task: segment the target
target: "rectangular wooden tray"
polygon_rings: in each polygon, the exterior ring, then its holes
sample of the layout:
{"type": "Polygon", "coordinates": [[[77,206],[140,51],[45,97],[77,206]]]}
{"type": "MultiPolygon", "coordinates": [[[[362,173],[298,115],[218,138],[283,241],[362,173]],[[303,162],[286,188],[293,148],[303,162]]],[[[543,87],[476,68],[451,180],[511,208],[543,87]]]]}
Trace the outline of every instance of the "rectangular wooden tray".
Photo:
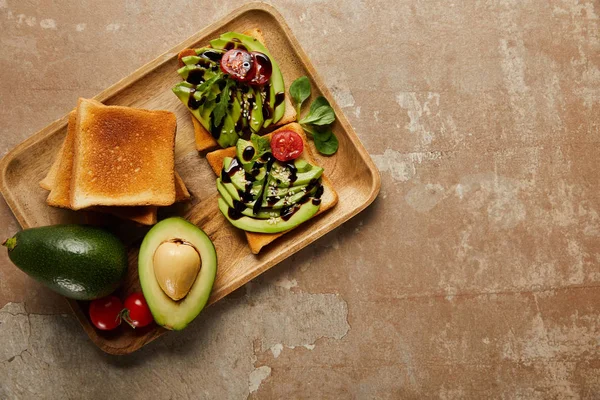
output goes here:
{"type": "MultiPolygon", "coordinates": [[[[209,302],[214,303],[281,261],[290,256],[343,223],[367,207],[376,197],[380,188],[379,172],[340,109],[318,75],[280,14],[273,7],[260,3],[253,3],[240,8],[186,40],[96,96],[97,100],[110,105],[119,105],[151,109],[165,109],[176,113],[178,125],[177,141],[175,150],[176,168],[195,198],[188,205],[169,207],[161,216],[182,215],[202,228],[214,242],[219,260],[217,276],[209,302]],[[211,39],[227,31],[243,32],[256,26],[263,31],[268,48],[280,65],[287,87],[299,76],[306,75],[312,81],[313,97],[323,95],[329,100],[337,115],[333,130],[340,142],[339,152],[331,157],[319,156],[312,146],[318,164],[323,166],[339,195],[339,203],[332,209],[295,229],[265,248],[257,256],[251,253],[242,232],[231,226],[218,211],[215,177],[203,156],[196,151],[190,114],[171,91],[172,86],[181,80],[176,72],[178,52],[185,48],[204,46],[211,39]]],[[[56,224],[106,221],[108,217],[53,208],[46,205],[47,192],[37,185],[50,167],[65,136],[68,115],[65,115],[18,146],[3,158],[0,164],[0,190],[21,226],[25,228],[56,224]]],[[[135,351],[167,331],[156,326],[135,330],[125,327],[106,333],[95,330],[87,318],[87,303],[69,300],[75,314],[92,341],[106,353],[125,354],[135,351]]],[[[147,229],[112,219],[108,227],[122,238],[130,249],[130,263],[128,277],[119,294],[123,297],[131,292],[140,290],[137,272],[137,254],[140,243],[147,229]]]]}

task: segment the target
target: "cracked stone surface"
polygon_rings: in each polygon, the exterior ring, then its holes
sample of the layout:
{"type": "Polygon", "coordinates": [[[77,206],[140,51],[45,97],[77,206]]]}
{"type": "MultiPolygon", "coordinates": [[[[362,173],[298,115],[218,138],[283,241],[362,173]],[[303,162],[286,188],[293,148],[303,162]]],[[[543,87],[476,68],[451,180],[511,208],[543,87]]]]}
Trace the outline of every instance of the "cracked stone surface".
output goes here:
{"type": "MultiPolygon", "coordinates": [[[[600,392],[600,207],[597,149],[600,139],[600,5],[594,0],[463,1],[275,1],[270,2],[280,10],[382,172],[382,190],[376,202],[361,214],[206,311],[184,332],[168,334],[128,357],[105,355],[91,344],[63,300],[17,270],[0,251],[0,398],[186,399],[233,398],[421,398],[594,399],[600,392]]],[[[233,0],[168,2],[159,0],[63,2],[0,0],[0,156],[71,109],[77,98],[92,96],[243,3],[233,0]]],[[[19,228],[7,206],[0,199],[0,235],[7,238],[19,228]]]]}

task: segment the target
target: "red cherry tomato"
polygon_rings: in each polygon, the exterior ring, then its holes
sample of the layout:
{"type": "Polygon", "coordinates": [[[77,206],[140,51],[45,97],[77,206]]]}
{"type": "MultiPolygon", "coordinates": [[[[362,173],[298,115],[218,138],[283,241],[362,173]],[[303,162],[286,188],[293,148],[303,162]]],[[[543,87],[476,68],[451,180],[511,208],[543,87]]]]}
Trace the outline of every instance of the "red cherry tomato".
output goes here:
{"type": "Polygon", "coordinates": [[[153,322],[153,317],[142,293],[134,293],[127,297],[124,303],[124,309],[122,313],[124,320],[134,328],[139,328],[144,327],[153,322]]]}
{"type": "Polygon", "coordinates": [[[108,296],[103,298],[92,301],[89,308],[90,319],[96,328],[103,330],[110,330],[114,329],[120,325],[121,321],[120,313],[123,307],[123,305],[119,298],[112,296],[108,296]]]}
{"type": "Polygon", "coordinates": [[[226,52],[222,57],[220,63],[221,70],[225,73],[230,75],[232,79],[242,82],[248,82],[254,78],[256,71],[255,63],[251,54],[246,51],[238,49],[233,49],[226,52]]]}
{"type": "Polygon", "coordinates": [[[290,130],[278,131],[273,135],[270,143],[273,156],[280,161],[289,161],[297,158],[303,153],[304,145],[302,138],[295,132],[290,130]]]}
{"type": "Polygon", "coordinates": [[[259,86],[266,84],[269,80],[272,74],[272,64],[268,56],[262,53],[258,52],[252,52],[251,55],[254,61],[256,71],[254,76],[248,84],[259,86]]]}

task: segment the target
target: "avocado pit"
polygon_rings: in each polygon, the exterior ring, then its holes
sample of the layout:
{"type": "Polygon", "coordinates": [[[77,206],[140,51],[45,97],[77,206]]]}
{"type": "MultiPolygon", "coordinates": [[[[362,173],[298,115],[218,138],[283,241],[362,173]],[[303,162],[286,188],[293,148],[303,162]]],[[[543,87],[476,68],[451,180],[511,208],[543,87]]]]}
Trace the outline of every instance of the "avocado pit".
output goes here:
{"type": "Polygon", "coordinates": [[[182,299],[187,295],[194,283],[199,273],[202,264],[200,256],[196,248],[191,244],[179,239],[174,239],[163,242],[159,245],[156,250],[153,257],[154,273],[157,282],[165,294],[173,300],[178,301],[182,299]]]}

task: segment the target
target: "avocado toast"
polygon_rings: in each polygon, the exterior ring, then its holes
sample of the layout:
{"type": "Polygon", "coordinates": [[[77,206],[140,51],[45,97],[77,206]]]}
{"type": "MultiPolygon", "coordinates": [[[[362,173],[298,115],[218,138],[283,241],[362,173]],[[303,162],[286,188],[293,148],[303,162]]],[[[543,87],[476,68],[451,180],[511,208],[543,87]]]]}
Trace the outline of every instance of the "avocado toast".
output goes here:
{"type": "MultiPolygon", "coordinates": [[[[295,161],[300,164],[304,161],[309,164],[312,164],[315,171],[321,170],[319,176],[322,189],[322,193],[319,197],[321,202],[316,210],[312,209],[301,213],[296,213],[293,217],[299,218],[306,217],[306,213],[310,213],[315,212],[305,219],[309,219],[326,211],[334,207],[338,200],[338,197],[329,179],[322,173],[322,169],[317,166],[313,157],[306,137],[300,125],[296,123],[292,123],[286,125],[263,137],[270,140],[273,135],[281,131],[292,131],[298,134],[302,139],[304,146],[304,150],[301,156],[295,161]]],[[[252,253],[258,254],[263,247],[285,234],[287,230],[283,232],[267,233],[251,232],[244,229],[247,240],[252,253]]],[[[220,175],[225,163],[236,157],[237,147],[231,147],[226,149],[217,150],[206,155],[206,158],[216,175],[220,175]]],[[[288,191],[296,190],[291,187],[279,189],[286,189],[290,195],[294,196],[297,194],[288,191]]],[[[223,206],[225,200],[222,198],[219,205],[222,211],[227,208],[223,206]]],[[[305,177],[307,187],[312,179],[308,174],[305,177]]],[[[229,193],[235,197],[234,190],[224,192],[221,188],[220,193],[229,193]]],[[[307,190],[310,192],[311,188],[305,187],[297,190],[307,190]]],[[[292,224],[291,230],[299,224],[292,224]]],[[[273,218],[278,212],[274,210],[273,218]]],[[[231,185],[236,184],[233,180],[231,185]]],[[[241,222],[246,219],[240,218],[241,222]]],[[[222,181],[220,185],[224,185],[222,181]]]]}
{"type": "Polygon", "coordinates": [[[280,126],[296,120],[296,112],[288,97],[282,75],[276,62],[270,55],[265,45],[265,40],[260,29],[252,29],[241,34],[229,32],[211,41],[209,46],[196,49],[186,49],[179,54],[182,66],[178,71],[184,80],[174,87],[173,91],[188,108],[192,115],[197,150],[202,152],[220,147],[227,147],[234,144],[239,136],[249,136],[250,132],[258,133],[261,129],[271,126],[280,126]],[[221,80],[219,62],[228,49],[234,48],[257,51],[267,54],[272,66],[272,75],[268,83],[263,85],[237,84],[226,86],[224,82],[232,83],[231,79],[221,80]],[[218,126],[213,126],[216,106],[225,90],[228,94],[229,100],[226,113],[218,126]]]}

